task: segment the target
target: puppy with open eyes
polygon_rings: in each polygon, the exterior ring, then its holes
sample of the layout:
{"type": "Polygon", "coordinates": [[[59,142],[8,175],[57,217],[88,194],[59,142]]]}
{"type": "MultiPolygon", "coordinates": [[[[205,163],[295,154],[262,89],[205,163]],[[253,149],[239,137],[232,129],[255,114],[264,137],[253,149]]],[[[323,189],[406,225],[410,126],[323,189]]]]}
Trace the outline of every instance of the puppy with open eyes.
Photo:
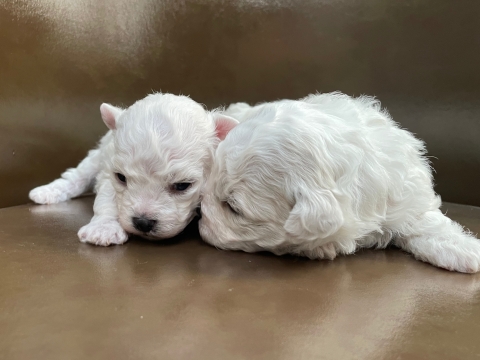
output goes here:
{"type": "Polygon", "coordinates": [[[412,254],[418,259],[449,270],[470,273],[480,271],[480,241],[440,212],[441,199],[433,190],[431,169],[426,158],[424,144],[407,131],[400,129],[385,110],[381,110],[380,103],[371,97],[352,98],[340,93],[330,93],[310,96],[299,101],[286,100],[250,107],[241,104],[230,112],[244,118],[242,123],[235,127],[218,146],[212,171],[207,181],[201,205],[202,217],[199,223],[200,233],[205,241],[221,249],[241,250],[251,252],[266,250],[279,255],[289,253],[316,259],[333,259],[340,254],[351,254],[361,247],[374,247],[384,248],[391,243],[412,254]]]}
{"type": "Polygon", "coordinates": [[[102,119],[110,130],[101,140],[98,148],[90,151],[88,155],[78,166],[63,173],[61,178],[32,190],[29,195],[34,202],[41,204],[57,203],[80,195],[89,189],[94,181],[97,195],[94,204],[94,215],[90,223],[82,227],[78,233],[80,241],[100,245],[121,244],[128,240],[128,234],[135,234],[150,239],[161,239],[173,237],[182,231],[195,215],[200,201],[200,191],[210,171],[214,151],[219,142],[237,122],[219,111],[210,112],[188,97],[157,93],[146,97],[125,110],[103,103],[100,108],[102,119]]]}

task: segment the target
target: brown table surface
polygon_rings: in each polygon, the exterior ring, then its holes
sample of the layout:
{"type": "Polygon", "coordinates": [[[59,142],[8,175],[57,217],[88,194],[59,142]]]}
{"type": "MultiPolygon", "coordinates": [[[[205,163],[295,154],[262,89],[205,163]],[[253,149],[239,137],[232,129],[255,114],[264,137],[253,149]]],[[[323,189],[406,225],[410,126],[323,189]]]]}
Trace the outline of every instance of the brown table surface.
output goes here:
{"type": "MultiPolygon", "coordinates": [[[[448,272],[418,261],[397,249],[368,250],[332,261],[313,261],[291,257],[220,251],[203,243],[199,237],[194,224],[176,240],[155,244],[134,237],[125,245],[105,248],[79,243],[76,233],[79,227],[88,222],[92,214],[92,197],[87,197],[61,204],[47,206],[25,205],[0,210],[0,359],[307,359],[469,359],[480,357],[480,275],[467,275],[448,272]]],[[[480,230],[480,208],[445,203],[448,214],[476,233],[480,230]]]]}

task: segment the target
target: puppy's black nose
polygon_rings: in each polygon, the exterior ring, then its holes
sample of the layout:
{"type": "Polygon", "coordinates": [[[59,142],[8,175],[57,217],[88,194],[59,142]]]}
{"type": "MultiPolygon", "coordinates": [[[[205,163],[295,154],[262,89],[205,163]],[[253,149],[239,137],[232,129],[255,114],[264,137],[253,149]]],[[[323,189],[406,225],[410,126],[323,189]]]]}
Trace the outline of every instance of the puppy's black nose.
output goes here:
{"type": "Polygon", "coordinates": [[[132,220],[133,224],[135,228],[136,229],[142,232],[147,233],[152,230],[155,226],[157,222],[156,220],[152,220],[144,217],[133,217],[132,220]]]}

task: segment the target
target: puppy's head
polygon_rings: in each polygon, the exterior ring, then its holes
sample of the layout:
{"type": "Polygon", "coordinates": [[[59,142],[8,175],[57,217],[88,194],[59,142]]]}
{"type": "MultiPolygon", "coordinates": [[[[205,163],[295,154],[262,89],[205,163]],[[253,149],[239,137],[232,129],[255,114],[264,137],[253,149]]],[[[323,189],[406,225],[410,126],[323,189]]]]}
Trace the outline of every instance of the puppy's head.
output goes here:
{"type": "Polygon", "coordinates": [[[280,254],[288,252],[304,241],[327,237],[336,231],[343,219],[337,203],[331,192],[324,190],[328,181],[320,173],[318,155],[312,147],[312,131],[301,124],[296,124],[296,119],[277,111],[275,106],[264,106],[255,116],[235,127],[217,149],[211,175],[207,181],[201,205],[202,217],[199,224],[200,233],[205,240],[219,248],[249,251],[267,250],[280,254]]]}
{"type": "Polygon", "coordinates": [[[146,97],[125,110],[103,103],[100,109],[102,117],[108,128],[112,130],[113,138],[108,151],[108,176],[114,188],[120,223],[127,232],[153,239],[169,238],[180,233],[195,215],[200,199],[200,191],[210,171],[213,152],[219,141],[223,139],[227,130],[235,121],[218,113],[210,113],[197,103],[188,97],[157,93],[146,97]]]}

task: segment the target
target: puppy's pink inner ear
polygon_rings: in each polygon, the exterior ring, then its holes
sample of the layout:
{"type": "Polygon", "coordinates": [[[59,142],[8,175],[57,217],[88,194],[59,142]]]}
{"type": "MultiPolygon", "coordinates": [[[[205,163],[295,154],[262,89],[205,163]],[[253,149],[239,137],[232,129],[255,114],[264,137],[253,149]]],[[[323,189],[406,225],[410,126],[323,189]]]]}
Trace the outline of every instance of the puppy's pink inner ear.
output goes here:
{"type": "Polygon", "coordinates": [[[115,130],[116,128],[116,121],[121,113],[123,112],[123,110],[106,103],[103,103],[100,107],[101,116],[103,120],[107,127],[111,130],[115,130]]]}
{"type": "Polygon", "coordinates": [[[230,131],[237,125],[238,125],[238,121],[230,117],[223,115],[218,115],[215,119],[215,128],[217,137],[222,141],[223,141],[230,131]]]}

